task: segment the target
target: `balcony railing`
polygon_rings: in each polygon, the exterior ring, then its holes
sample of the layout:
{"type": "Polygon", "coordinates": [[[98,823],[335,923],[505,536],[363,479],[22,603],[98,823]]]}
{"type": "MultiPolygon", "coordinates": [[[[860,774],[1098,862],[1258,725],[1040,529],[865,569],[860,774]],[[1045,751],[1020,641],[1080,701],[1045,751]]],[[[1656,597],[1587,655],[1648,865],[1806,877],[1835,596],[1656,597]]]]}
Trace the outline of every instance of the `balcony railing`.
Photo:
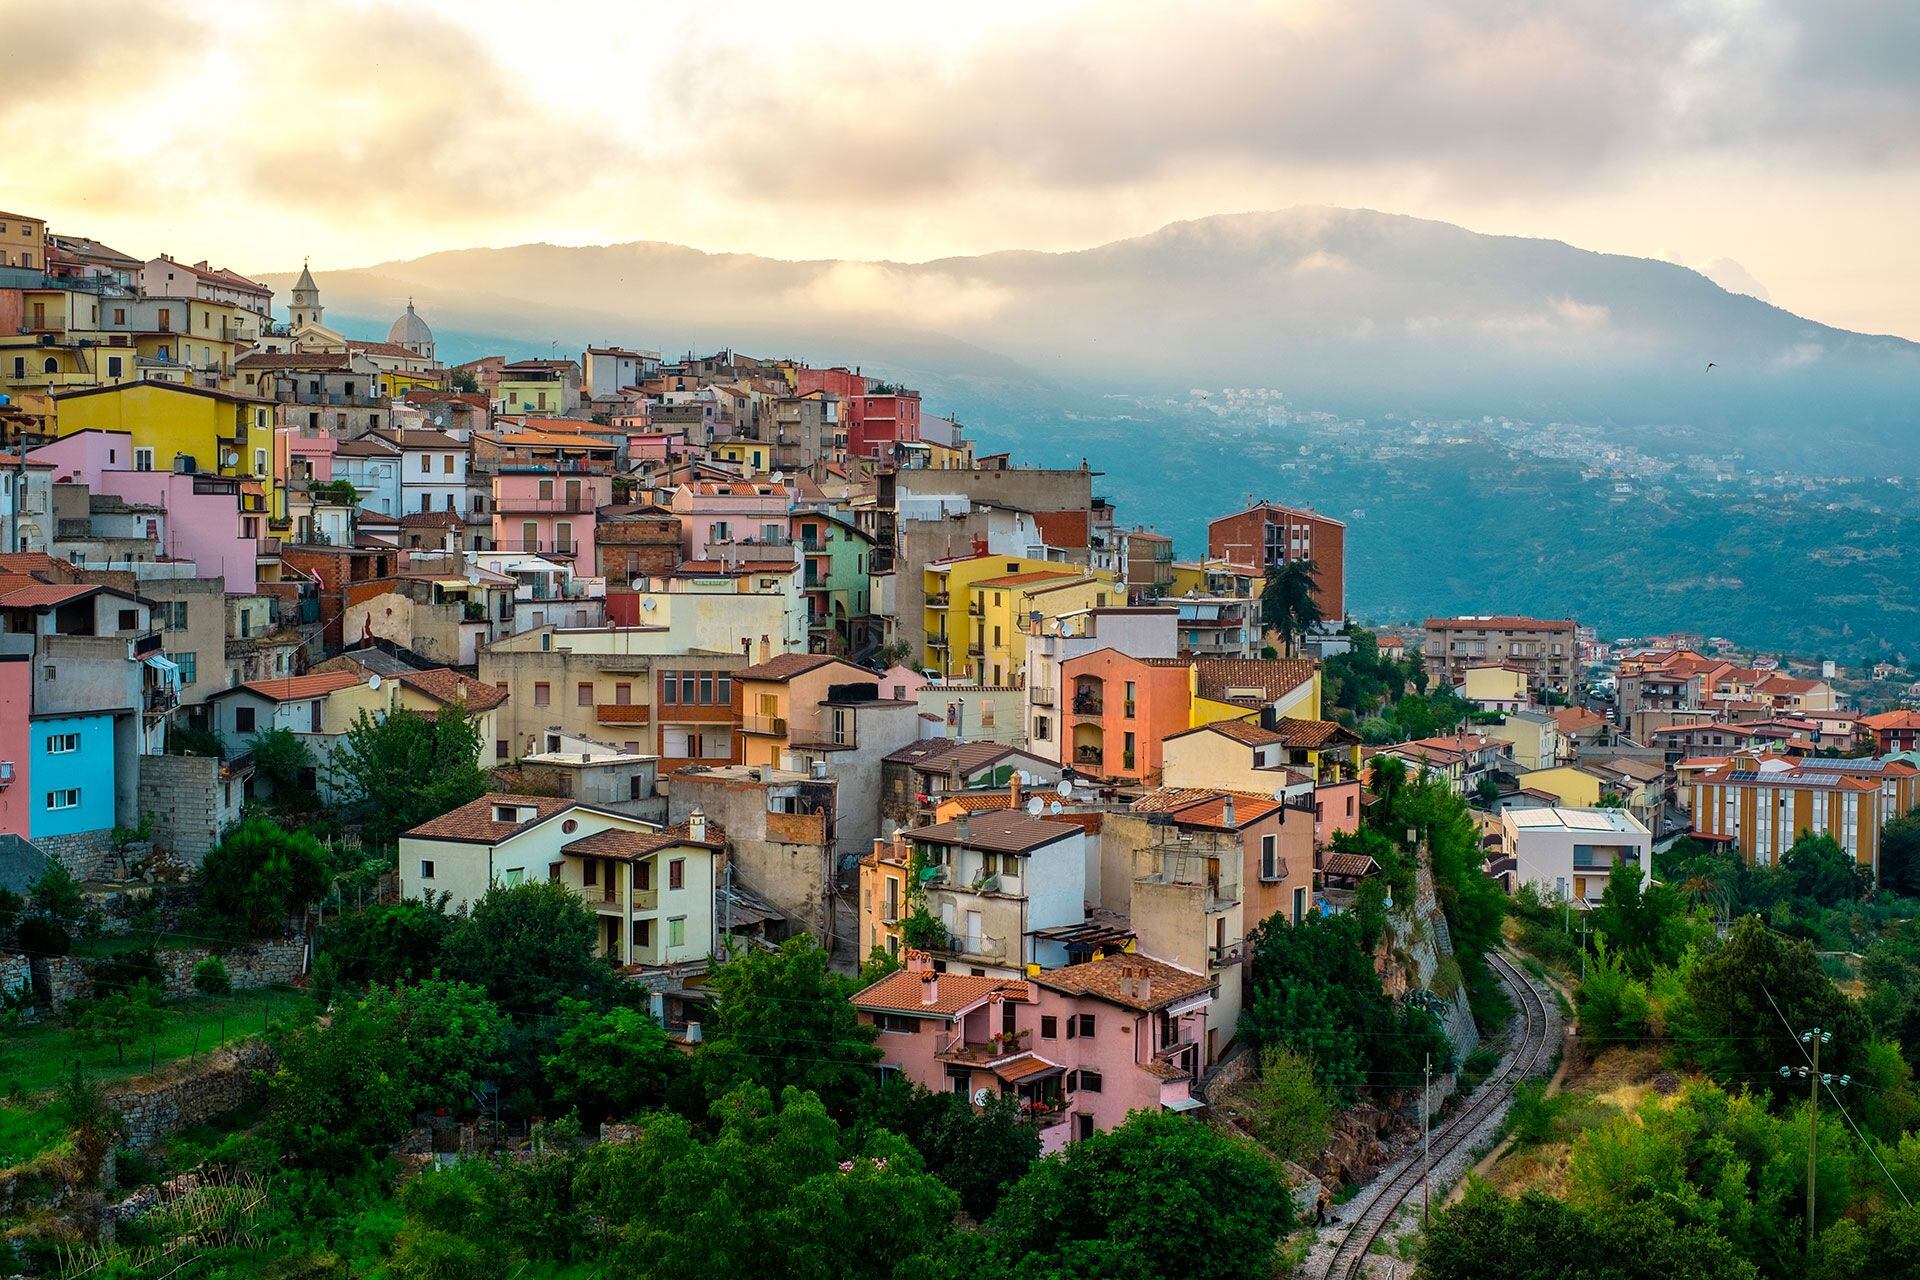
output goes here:
{"type": "Polygon", "coordinates": [[[1222,945],[1211,945],[1208,949],[1209,966],[1213,968],[1223,968],[1241,963],[1244,955],[1244,944],[1237,942],[1232,944],[1222,945]]]}
{"type": "Polygon", "coordinates": [[[1104,712],[1104,704],[1103,697],[1097,693],[1080,692],[1075,694],[1072,706],[1073,715],[1101,716],[1104,712]]]}
{"type": "Polygon", "coordinates": [[[1074,754],[1075,764],[1099,767],[1103,764],[1104,754],[1101,748],[1086,746],[1076,747],[1074,754]]]}
{"type": "Polygon", "coordinates": [[[1032,700],[1035,706],[1052,707],[1055,703],[1055,690],[1050,687],[1035,687],[1031,692],[1032,700]]]}
{"type": "Polygon", "coordinates": [[[743,732],[765,736],[786,737],[788,732],[788,721],[785,717],[771,716],[746,716],[741,719],[743,732]]]}

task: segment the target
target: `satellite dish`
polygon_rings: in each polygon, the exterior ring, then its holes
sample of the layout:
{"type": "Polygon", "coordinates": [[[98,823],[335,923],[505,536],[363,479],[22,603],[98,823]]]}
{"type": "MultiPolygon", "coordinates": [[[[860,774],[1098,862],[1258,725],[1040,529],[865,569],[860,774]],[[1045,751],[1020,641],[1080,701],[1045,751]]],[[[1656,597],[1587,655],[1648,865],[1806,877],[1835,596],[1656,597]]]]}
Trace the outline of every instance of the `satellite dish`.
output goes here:
{"type": "Polygon", "coordinates": [[[1067,798],[1071,797],[1073,788],[1071,783],[1065,779],[1061,779],[1055,787],[1056,794],[1062,798],[1067,798]]]}
{"type": "Polygon", "coordinates": [[[1051,802],[1049,808],[1049,812],[1056,815],[1060,814],[1064,811],[1064,807],[1058,800],[1051,802]]]}
{"type": "Polygon", "coordinates": [[[972,1096],[973,1103],[977,1106],[985,1106],[991,1096],[989,1090],[983,1086],[975,1090],[972,1096]]]}
{"type": "Polygon", "coordinates": [[[1026,807],[1027,812],[1030,816],[1039,817],[1043,810],[1043,801],[1038,797],[1033,797],[1029,801],[1026,807]]]}
{"type": "Polygon", "coordinates": [[[636,577],[638,578],[633,579],[630,585],[632,590],[636,592],[642,590],[645,584],[645,579],[636,577]]]}
{"type": "Polygon", "coordinates": [[[657,609],[657,602],[651,597],[642,598],[641,607],[644,611],[651,613],[657,609]]]}
{"type": "Polygon", "coordinates": [[[1029,774],[1024,770],[1016,769],[1014,776],[1023,787],[1031,785],[1033,780],[1029,774]]]}
{"type": "Polygon", "coordinates": [[[784,476],[781,471],[775,470],[769,477],[770,483],[778,485],[784,481],[784,476]]]}
{"type": "Polygon", "coordinates": [[[477,570],[469,572],[467,576],[467,583],[471,586],[476,586],[480,585],[481,579],[477,570]]]}
{"type": "Polygon", "coordinates": [[[223,466],[234,466],[238,464],[239,459],[238,454],[232,451],[226,451],[221,458],[223,466]]]}
{"type": "Polygon", "coordinates": [[[381,688],[382,682],[382,678],[377,672],[369,676],[368,684],[368,688],[373,691],[377,691],[381,688]]]}
{"type": "Polygon", "coordinates": [[[1284,801],[1286,797],[1286,792],[1284,786],[1275,790],[1272,798],[1277,801],[1284,801]]]}

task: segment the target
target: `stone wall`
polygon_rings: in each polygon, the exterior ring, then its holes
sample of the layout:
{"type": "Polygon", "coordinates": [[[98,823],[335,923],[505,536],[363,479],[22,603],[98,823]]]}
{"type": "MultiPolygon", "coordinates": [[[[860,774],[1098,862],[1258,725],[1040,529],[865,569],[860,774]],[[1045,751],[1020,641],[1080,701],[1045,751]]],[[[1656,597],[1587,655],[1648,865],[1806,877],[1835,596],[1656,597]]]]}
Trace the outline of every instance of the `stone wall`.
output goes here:
{"type": "MultiPolygon", "coordinates": [[[[306,973],[307,951],[305,940],[292,937],[254,944],[242,950],[221,954],[234,990],[248,990],[292,984],[306,973]]],[[[70,1002],[94,994],[84,959],[73,956],[51,956],[32,958],[36,989],[55,1012],[70,1002]]],[[[196,965],[215,952],[208,948],[160,949],[155,954],[163,974],[166,995],[175,997],[195,994],[192,979],[196,965]]],[[[0,956],[0,982],[11,964],[26,965],[25,957],[0,956]]]]}
{"type": "Polygon", "coordinates": [[[272,1048],[263,1041],[249,1041],[209,1054],[204,1061],[181,1072],[155,1080],[110,1088],[104,1092],[105,1102],[123,1117],[125,1128],[124,1144],[138,1149],[239,1107],[260,1087],[255,1074],[271,1070],[278,1060],[272,1048]]]}
{"type": "Polygon", "coordinates": [[[218,758],[177,755],[152,755],[141,757],[138,806],[141,813],[151,818],[153,844],[172,851],[181,862],[197,867],[218,839],[231,807],[223,803],[222,763],[218,758]]]}
{"type": "Polygon", "coordinates": [[[122,856],[113,846],[110,830],[104,829],[67,835],[37,837],[32,843],[46,855],[61,862],[76,879],[84,881],[121,879],[126,874],[122,856]]]}
{"type": "Polygon", "coordinates": [[[30,991],[32,986],[31,967],[27,958],[19,955],[0,955],[0,998],[10,997],[22,991],[30,991]]]}

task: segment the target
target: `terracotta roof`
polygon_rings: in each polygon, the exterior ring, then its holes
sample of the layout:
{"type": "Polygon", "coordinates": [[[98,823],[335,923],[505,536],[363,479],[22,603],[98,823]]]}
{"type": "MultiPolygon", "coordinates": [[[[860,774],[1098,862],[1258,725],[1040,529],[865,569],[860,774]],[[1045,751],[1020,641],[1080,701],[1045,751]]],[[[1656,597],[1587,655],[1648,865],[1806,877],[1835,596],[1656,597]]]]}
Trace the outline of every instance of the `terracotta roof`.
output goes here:
{"type": "Polygon", "coordinates": [[[426,449],[463,451],[469,446],[445,432],[428,428],[405,428],[398,430],[387,430],[377,433],[382,438],[396,443],[401,449],[414,450],[426,449]]]}
{"type": "Polygon", "coordinates": [[[969,813],[999,809],[1012,808],[1012,793],[1008,791],[989,791],[983,790],[947,793],[938,797],[939,807],[954,805],[969,813]]]}
{"type": "MultiPolygon", "coordinates": [[[[333,671],[288,677],[246,682],[237,687],[273,702],[288,702],[327,696],[334,691],[365,683],[365,677],[358,672],[333,671]]],[[[216,698],[232,693],[233,688],[210,695],[216,698]]]]}
{"type": "Polygon", "coordinates": [[[1332,745],[1355,745],[1361,740],[1338,722],[1323,720],[1308,720],[1281,716],[1275,722],[1275,734],[1289,746],[1304,749],[1317,749],[1332,745]]]}
{"type": "Polygon", "coordinates": [[[398,450],[390,442],[373,437],[362,437],[354,440],[338,442],[334,450],[336,456],[373,457],[391,458],[398,455],[398,450]]]}
{"type": "Polygon", "coordinates": [[[1074,578],[1084,576],[1077,571],[1061,570],[1034,570],[980,580],[973,584],[975,589],[982,587],[1004,588],[1021,586],[1033,583],[1063,578],[1074,578]]]}
{"type": "Polygon", "coordinates": [[[1031,1001],[1032,995],[1027,983],[1023,981],[950,972],[938,974],[901,970],[890,974],[852,996],[851,1001],[857,1008],[934,1016],[950,1016],[997,993],[1014,1000],[1031,1001]],[[934,1000],[927,999],[926,989],[933,986],[934,1000]]]}
{"type": "Polygon", "coordinates": [[[1907,729],[1920,729],[1920,711],[1909,709],[1896,709],[1861,717],[1859,724],[1876,731],[1907,729]]]}
{"type": "Polygon", "coordinates": [[[349,349],[373,354],[414,359],[421,359],[425,357],[403,345],[384,341],[347,339],[349,349]]]}
{"type": "Polygon", "coordinates": [[[574,800],[560,797],[519,795],[510,793],[489,793],[469,803],[419,825],[403,834],[412,837],[474,842],[493,844],[511,836],[541,820],[573,806],[574,800]],[[502,805],[534,810],[533,816],[520,821],[495,821],[494,808],[502,805]]]}
{"type": "Polygon", "coordinates": [[[411,528],[431,528],[464,527],[464,522],[457,512],[449,511],[428,511],[408,513],[399,517],[397,522],[400,527],[411,528]]]}
{"type": "Polygon", "coordinates": [[[1571,631],[1576,629],[1575,621],[1567,619],[1543,619],[1512,615],[1429,617],[1424,624],[1426,630],[1443,629],[1542,631],[1571,631]]]}
{"type": "Polygon", "coordinates": [[[720,850],[724,843],[711,837],[719,833],[709,824],[708,838],[698,841],[690,839],[684,822],[668,829],[639,831],[610,828],[568,843],[562,847],[562,852],[583,856],[628,860],[646,856],[664,849],[688,846],[720,850]]]}
{"type": "Polygon", "coordinates": [[[991,852],[1026,853],[1066,839],[1074,833],[1061,828],[1060,824],[1049,823],[1017,810],[989,810],[967,819],[967,830],[963,838],[959,820],[907,830],[908,839],[953,846],[959,846],[991,852]]]}
{"type": "Polygon", "coordinates": [[[755,680],[775,682],[785,682],[829,664],[837,663],[866,679],[878,679],[873,674],[829,655],[792,653],[778,655],[764,662],[742,669],[734,674],[734,680],[755,680]]]}
{"type": "Polygon", "coordinates": [[[45,583],[29,581],[8,591],[0,599],[0,607],[13,608],[47,608],[91,595],[106,588],[97,585],[80,583],[45,583]]]}
{"type": "Polygon", "coordinates": [[[1322,866],[1323,874],[1343,878],[1361,878],[1374,873],[1378,869],[1375,861],[1368,855],[1338,852],[1326,854],[1322,866]]]}
{"type": "Polygon", "coordinates": [[[1033,512],[1033,519],[1046,545],[1066,549],[1085,549],[1089,544],[1090,513],[1086,511],[1059,511],[1055,512],[1033,512]]]}
{"type": "Polygon", "coordinates": [[[1209,788],[1160,788],[1137,799],[1131,807],[1134,813],[1168,815],[1178,825],[1224,830],[1239,830],[1280,810],[1284,805],[1271,797],[1243,791],[1209,788]],[[1230,799],[1235,809],[1233,826],[1228,827],[1225,821],[1225,807],[1230,799]]]}
{"type": "Polygon", "coordinates": [[[1006,1061],[993,1064],[990,1069],[1001,1080],[1011,1083],[1063,1070],[1062,1066],[1039,1057],[1030,1052],[1006,1061]]]}
{"type": "Polygon", "coordinates": [[[617,451],[617,446],[609,442],[573,433],[564,433],[533,430],[491,434],[484,437],[504,447],[513,448],[533,447],[570,448],[601,450],[611,453],[617,451]]]}
{"type": "Polygon", "coordinates": [[[475,711],[492,710],[508,700],[508,692],[490,683],[480,681],[448,668],[437,668],[428,670],[403,672],[396,677],[404,684],[419,691],[443,704],[458,702],[475,711]]]}
{"type": "Polygon", "coordinates": [[[1199,658],[1193,660],[1199,696],[1218,701],[1234,701],[1226,696],[1229,689],[1253,688],[1261,691],[1261,701],[1271,701],[1289,693],[1310,681],[1317,670],[1317,664],[1308,659],[1259,659],[1199,658]]]}
{"type": "Polygon", "coordinates": [[[344,371],[352,369],[350,359],[346,354],[335,352],[252,352],[239,358],[235,363],[239,367],[257,368],[344,371]]]}
{"type": "Polygon", "coordinates": [[[1118,954],[1041,973],[1033,979],[1038,985],[1064,994],[1088,996],[1137,1011],[1151,1011],[1214,991],[1214,983],[1208,977],[1138,954],[1118,954]]]}
{"type": "Polygon", "coordinates": [[[1214,721],[1176,734],[1168,735],[1168,740],[1186,736],[1193,733],[1210,732],[1220,735],[1240,744],[1257,747],[1277,744],[1286,741],[1281,735],[1262,726],[1257,719],[1238,719],[1214,721]]]}

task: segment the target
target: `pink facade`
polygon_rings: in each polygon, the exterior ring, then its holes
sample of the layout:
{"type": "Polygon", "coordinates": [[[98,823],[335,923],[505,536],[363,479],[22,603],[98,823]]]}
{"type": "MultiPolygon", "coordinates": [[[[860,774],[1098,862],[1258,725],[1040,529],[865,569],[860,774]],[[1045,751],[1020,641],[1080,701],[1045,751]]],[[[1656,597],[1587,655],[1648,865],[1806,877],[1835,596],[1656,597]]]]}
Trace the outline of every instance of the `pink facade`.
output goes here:
{"type": "Polygon", "coordinates": [[[876,1026],[881,1071],[899,1071],[924,1088],[978,1098],[982,1092],[1015,1095],[1035,1116],[1046,1152],[1120,1124],[1132,1110],[1197,1110],[1194,1085],[1206,1068],[1207,1019],[1214,988],[1206,976],[1140,956],[1118,954],[1019,980],[934,972],[924,956],[913,952],[907,969],[884,978],[853,997],[863,1023],[876,1026]]]}
{"type": "Polygon", "coordinates": [[[921,672],[903,665],[896,665],[889,668],[877,678],[881,697],[899,700],[912,700],[919,691],[930,683],[921,672]]]}
{"type": "Polygon", "coordinates": [[[333,463],[339,440],[333,436],[324,434],[306,436],[289,429],[277,432],[277,445],[286,451],[278,474],[294,479],[305,478],[318,483],[330,482],[333,478],[333,463]]]}
{"type": "Polygon", "coordinates": [[[683,555],[690,559],[707,558],[709,547],[716,543],[769,542],[782,543],[789,539],[791,498],[787,488],[762,481],[704,481],[681,486],[673,495],[669,506],[681,523],[683,555]]]}
{"type": "Polygon", "coordinates": [[[30,836],[31,797],[33,792],[30,769],[31,746],[32,650],[24,644],[18,652],[0,653],[0,704],[9,710],[0,717],[0,832],[26,838],[30,836]]]}
{"type": "Polygon", "coordinates": [[[222,577],[226,593],[251,595],[257,587],[257,543],[244,535],[239,494],[225,491],[233,482],[221,477],[170,472],[132,470],[133,450],[131,435],[119,432],[81,431],[31,451],[29,459],[55,466],[54,480],[84,483],[95,493],[116,495],[134,503],[157,505],[166,510],[163,551],[171,559],[194,562],[199,577],[222,577]]]}
{"type": "Polygon", "coordinates": [[[1361,800],[1361,784],[1356,780],[1317,785],[1314,792],[1316,842],[1324,847],[1337,833],[1357,831],[1360,824],[1361,800]]]}
{"type": "Polygon", "coordinates": [[[591,576],[596,561],[595,534],[598,508],[611,500],[611,477],[601,474],[515,470],[496,473],[493,483],[493,518],[495,543],[497,550],[571,558],[586,571],[579,576],[591,576]]]}
{"type": "MultiPolygon", "coordinates": [[[[631,430],[626,438],[629,461],[635,463],[643,461],[666,461],[672,458],[685,456],[690,452],[685,431],[649,432],[642,430],[631,430]]],[[[633,423],[616,419],[615,425],[644,428],[647,424],[645,420],[633,423]]]]}
{"type": "Polygon", "coordinates": [[[844,402],[866,395],[868,380],[860,374],[842,367],[824,369],[802,368],[796,371],[795,394],[804,395],[816,392],[823,392],[837,396],[844,402]]]}

